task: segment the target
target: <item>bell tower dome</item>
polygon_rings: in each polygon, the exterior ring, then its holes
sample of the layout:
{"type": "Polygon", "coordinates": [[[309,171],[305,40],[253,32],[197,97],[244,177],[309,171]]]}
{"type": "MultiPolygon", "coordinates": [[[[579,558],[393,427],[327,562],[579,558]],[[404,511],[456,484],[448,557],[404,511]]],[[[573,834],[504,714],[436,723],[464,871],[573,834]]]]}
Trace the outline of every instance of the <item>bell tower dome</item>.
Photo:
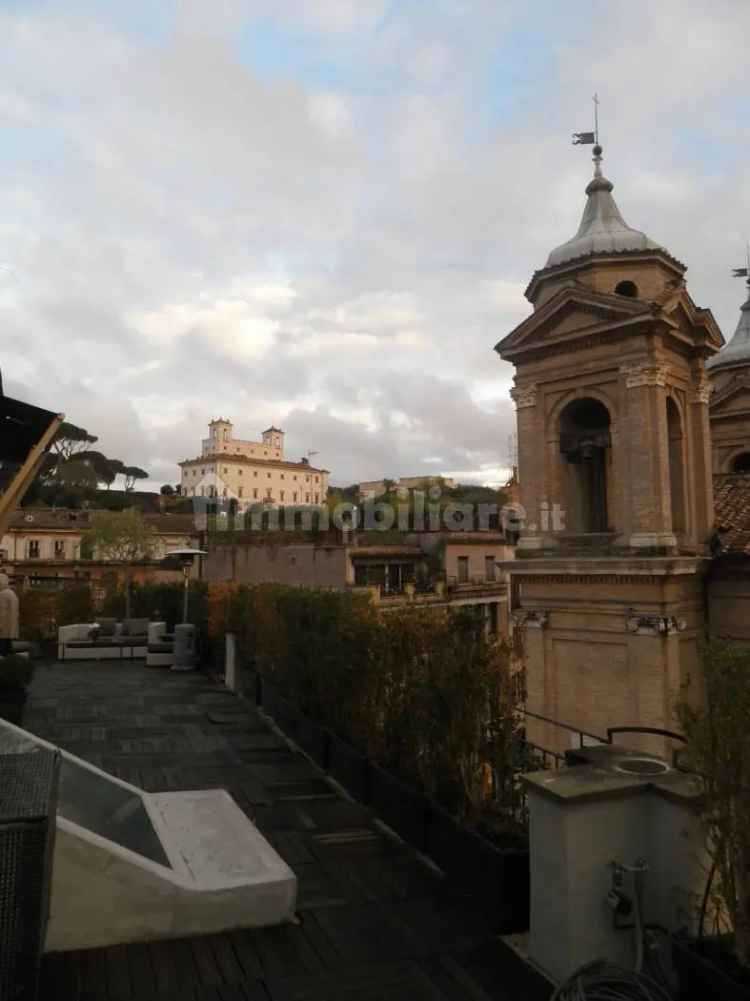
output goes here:
{"type": "Polygon", "coordinates": [[[495,347],[500,356],[516,365],[514,397],[517,407],[521,501],[527,512],[527,530],[519,541],[522,548],[541,550],[583,543],[587,550],[600,545],[608,550],[697,551],[706,543],[713,517],[707,382],[703,363],[723,342],[711,313],[694,305],[683,280],[686,268],[661,245],[626,223],[612,195],[614,185],[601,173],[602,147],[594,146],[594,175],[586,189],[586,204],[576,236],[552,250],[543,269],[534,273],[525,293],[535,311],[495,347]],[[540,512],[555,509],[559,512],[557,532],[549,531],[540,512]]]}
{"type": "MultiPolygon", "coordinates": [[[[525,293],[534,311],[496,346],[499,355],[515,365],[520,501],[525,517],[516,559],[503,564],[509,573],[513,622],[524,629],[528,738],[537,746],[560,753],[569,745],[570,731],[549,723],[551,719],[592,734],[623,724],[666,730],[674,727],[674,706],[697,661],[697,644],[704,631],[703,571],[714,518],[706,362],[724,343],[711,312],[695,306],[684,283],[685,268],[665,247],[625,222],[601,169],[602,149],[594,146],[594,176],[587,188],[583,216],[577,234],[551,252],[543,268],[535,272],[525,293]]],[[[663,736],[637,736],[639,749],[665,753],[663,736]]]]}

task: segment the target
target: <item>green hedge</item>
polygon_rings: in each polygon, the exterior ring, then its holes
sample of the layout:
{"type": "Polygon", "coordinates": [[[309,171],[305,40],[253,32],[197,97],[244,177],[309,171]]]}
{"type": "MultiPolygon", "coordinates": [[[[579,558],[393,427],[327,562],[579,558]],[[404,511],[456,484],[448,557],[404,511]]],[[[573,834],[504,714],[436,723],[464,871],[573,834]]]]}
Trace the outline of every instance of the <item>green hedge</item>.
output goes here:
{"type": "Polygon", "coordinates": [[[487,638],[477,609],[469,606],[451,611],[410,608],[381,614],[364,595],[272,585],[241,587],[227,599],[226,627],[237,634],[241,659],[275,682],[302,711],[349,741],[379,765],[417,786],[467,824],[511,831],[523,827],[518,772],[524,765],[517,703],[518,687],[511,675],[509,648],[487,638]],[[487,788],[492,774],[493,794],[487,788]]]}

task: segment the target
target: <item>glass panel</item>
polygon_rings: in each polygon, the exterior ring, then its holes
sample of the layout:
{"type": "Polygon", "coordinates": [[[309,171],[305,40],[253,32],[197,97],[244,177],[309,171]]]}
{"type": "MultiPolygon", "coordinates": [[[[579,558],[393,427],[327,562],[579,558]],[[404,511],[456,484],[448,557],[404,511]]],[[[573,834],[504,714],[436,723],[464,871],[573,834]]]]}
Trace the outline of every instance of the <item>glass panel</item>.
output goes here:
{"type": "MultiPolygon", "coordinates": [[[[109,777],[90,770],[62,756],[58,800],[59,815],[96,834],[168,868],[170,864],[140,796],[112,781],[109,777]]],[[[0,754],[29,752],[40,748],[31,735],[20,734],[2,725],[0,720],[0,754]]]]}

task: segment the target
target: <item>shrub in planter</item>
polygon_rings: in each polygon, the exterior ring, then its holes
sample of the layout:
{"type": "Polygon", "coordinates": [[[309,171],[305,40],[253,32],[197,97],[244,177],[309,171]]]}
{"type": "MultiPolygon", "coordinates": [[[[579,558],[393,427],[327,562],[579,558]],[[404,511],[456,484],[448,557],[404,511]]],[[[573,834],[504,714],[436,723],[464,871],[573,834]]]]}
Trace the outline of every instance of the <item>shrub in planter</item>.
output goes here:
{"type": "MultiPolygon", "coordinates": [[[[724,641],[707,644],[701,652],[702,684],[701,698],[683,701],[678,707],[678,716],[688,743],[683,762],[702,777],[705,797],[705,817],[709,853],[714,864],[713,899],[706,899],[713,907],[716,928],[725,920],[733,937],[735,959],[750,977],[750,733],[747,728],[750,717],[750,650],[738,648],[724,641]]],[[[712,960],[721,962],[722,954],[717,951],[712,960]]]]}
{"type": "Polygon", "coordinates": [[[0,717],[20,726],[23,718],[23,711],[27,697],[27,687],[31,680],[33,672],[33,666],[27,658],[11,655],[0,660],[0,717]]]}

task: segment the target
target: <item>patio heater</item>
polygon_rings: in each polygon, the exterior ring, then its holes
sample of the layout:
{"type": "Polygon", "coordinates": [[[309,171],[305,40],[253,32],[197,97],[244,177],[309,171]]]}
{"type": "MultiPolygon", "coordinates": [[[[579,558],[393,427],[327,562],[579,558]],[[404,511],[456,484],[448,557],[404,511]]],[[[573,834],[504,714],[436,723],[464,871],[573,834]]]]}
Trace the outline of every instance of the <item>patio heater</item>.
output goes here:
{"type": "Polygon", "coordinates": [[[174,645],[174,661],[172,667],[174,671],[191,670],[196,666],[197,652],[196,627],[188,622],[188,604],[190,572],[193,566],[195,556],[206,555],[205,551],[192,548],[183,548],[170,551],[165,554],[165,558],[172,560],[181,566],[184,580],[183,611],[183,620],[181,624],[175,626],[174,645]]]}
{"type": "Polygon", "coordinates": [[[165,559],[170,559],[179,564],[183,572],[184,584],[183,607],[183,624],[188,624],[188,606],[189,584],[190,573],[193,567],[194,560],[195,556],[207,555],[207,551],[186,547],[168,551],[165,554],[165,559]]]}

